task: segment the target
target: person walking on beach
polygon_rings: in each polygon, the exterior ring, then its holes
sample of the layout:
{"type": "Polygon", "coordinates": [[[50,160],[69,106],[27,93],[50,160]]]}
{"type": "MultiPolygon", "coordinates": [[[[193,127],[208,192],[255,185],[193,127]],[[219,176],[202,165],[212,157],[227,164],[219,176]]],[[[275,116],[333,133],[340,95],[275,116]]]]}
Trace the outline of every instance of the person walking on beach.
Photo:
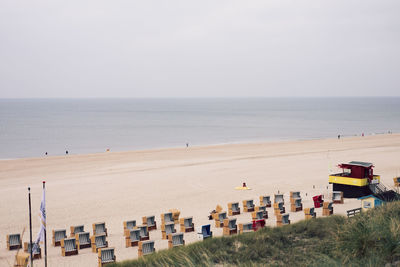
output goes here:
{"type": "Polygon", "coordinates": [[[66,150],[66,155],[68,155],[68,150],[66,150]]]}
{"type": "Polygon", "coordinates": [[[340,133],[338,136],[338,139],[340,139],[340,133]]]}

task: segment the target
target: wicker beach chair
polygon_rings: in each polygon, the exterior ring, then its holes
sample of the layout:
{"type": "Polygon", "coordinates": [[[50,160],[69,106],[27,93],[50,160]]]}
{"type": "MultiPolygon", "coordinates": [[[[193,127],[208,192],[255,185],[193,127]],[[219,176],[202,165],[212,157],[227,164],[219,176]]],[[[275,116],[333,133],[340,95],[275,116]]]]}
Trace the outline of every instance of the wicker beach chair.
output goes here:
{"type": "Polygon", "coordinates": [[[156,230],[157,229],[157,225],[155,220],[155,216],[153,215],[151,216],[146,216],[142,217],[142,219],[143,225],[147,225],[148,229],[148,231],[156,230]]]}
{"type": "Polygon", "coordinates": [[[236,223],[237,219],[235,218],[231,218],[233,219],[226,218],[225,220],[224,218],[223,234],[228,236],[233,234],[237,234],[237,225],[236,223]]]}
{"type": "Polygon", "coordinates": [[[75,238],[66,238],[61,240],[61,252],[62,256],[67,256],[76,255],[78,254],[78,250],[77,243],[75,238]]]}
{"type": "Polygon", "coordinates": [[[139,257],[151,254],[155,252],[154,243],[154,241],[140,241],[138,245],[138,255],[139,257]]]}
{"type": "Polygon", "coordinates": [[[305,208],[304,211],[305,215],[305,219],[317,218],[316,217],[316,213],[314,209],[315,208],[305,208]]]}
{"type": "Polygon", "coordinates": [[[97,253],[99,248],[107,248],[108,246],[108,242],[106,240],[106,236],[105,234],[101,234],[101,235],[92,236],[91,239],[92,252],[93,252],[97,253]]]}
{"type": "Polygon", "coordinates": [[[253,212],[252,213],[252,220],[259,220],[264,219],[264,212],[262,211],[255,211],[253,212]]]}
{"type": "Polygon", "coordinates": [[[142,241],[151,239],[149,237],[149,233],[147,225],[141,225],[136,228],[140,230],[139,235],[140,233],[140,240],[142,241]]]}
{"type": "Polygon", "coordinates": [[[170,222],[175,223],[174,221],[172,212],[169,212],[161,214],[161,224],[172,223],[170,222]]]}
{"type": "Polygon", "coordinates": [[[255,211],[262,211],[263,213],[263,217],[264,219],[268,219],[268,212],[266,208],[268,207],[264,205],[265,206],[257,206],[255,207],[255,211]]]}
{"type": "Polygon", "coordinates": [[[134,230],[130,230],[130,232],[129,236],[126,236],[125,239],[126,243],[126,247],[131,247],[138,246],[138,244],[140,240],[140,229],[132,229],[134,230]]]}
{"type": "Polygon", "coordinates": [[[187,217],[185,218],[181,218],[180,221],[180,228],[181,232],[190,232],[194,231],[194,228],[193,217],[187,217]]]}
{"type": "Polygon", "coordinates": [[[114,248],[102,248],[98,250],[98,266],[101,267],[108,264],[116,262],[116,258],[114,250],[114,248]]]}
{"type": "Polygon", "coordinates": [[[53,246],[60,246],[61,242],[61,240],[67,237],[66,233],[66,229],[55,229],[57,230],[52,230],[52,242],[53,246]]]}
{"type": "Polygon", "coordinates": [[[253,204],[253,200],[243,200],[243,208],[244,212],[253,212],[255,207],[254,202],[253,204]]]}
{"type": "Polygon", "coordinates": [[[75,236],[77,243],[77,247],[80,249],[89,248],[91,247],[91,243],[90,234],[89,232],[83,232],[75,234],[75,236]]]}
{"type": "Polygon", "coordinates": [[[180,212],[178,209],[171,209],[168,211],[172,213],[172,217],[173,219],[175,224],[179,224],[179,220],[180,212]]]}
{"type": "Polygon", "coordinates": [[[228,218],[227,217],[226,212],[220,212],[219,214],[218,212],[215,220],[215,227],[216,227],[220,228],[223,227],[223,223],[224,219],[228,218]]]}
{"type": "Polygon", "coordinates": [[[198,239],[202,240],[213,237],[212,236],[211,225],[209,224],[205,225],[203,225],[197,228],[197,233],[198,239]]]}
{"type": "Polygon", "coordinates": [[[231,216],[238,215],[240,214],[240,210],[239,203],[237,202],[230,202],[232,203],[228,203],[228,215],[231,216]]]}
{"type": "Polygon", "coordinates": [[[174,222],[169,222],[171,223],[163,224],[161,228],[162,232],[162,239],[166,240],[167,238],[168,240],[168,235],[172,233],[176,233],[175,226],[174,222]]]}
{"type": "Polygon", "coordinates": [[[171,248],[185,245],[184,236],[184,234],[182,233],[172,233],[168,235],[168,247],[171,248]]]}
{"type": "Polygon", "coordinates": [[[107,232],[107,228],[105,226],[105,222],[99,222],[97,223],[93,223],[92,226],[93,231],[93,235],[97,235],[106,234],[104,235],[108,236],[107,232]]]}
{"type": "Polygon", "coordinates": [[[75,226],[70,226],[70,233],[71,231],[70,237],[75,237],[75,234],[82,232],[84,232],[84,225],[79,225],[75,226]]]}
{"type": "MultiPolygon", "coordinates": [[[[41,249],[39,244],[35,245],[33,242],[32,246],[34,249],[32,251],[33,259],[40,259],[42,258],[41,253],[41,249]]],[[[30,254],[31,249],[31,245],[30,242],[24,242],[24,252],[26,252],[30,254]]]]}
{"type": "Polygon", "coordinates": [[[284,204],[283,202],[276,202],[278,203],[274,203],[274,211],[275,215],[280,214],[281,214],[285,213],[285,209],[284,204]]]}
{"type": "Polygon", "coordinates": [[[136,220],[130,220],[128,221],[124,221],[123,224],[124,230],[124,234],[125,236],[129,236],[130,234],[130,230],[134,229],[136,226],[136,220]]]}
{"type": "Polygon", "coordinates": [[[15,257],[15,264],[12,266],[17,267],[27,267],[29,262],[30,254],[22,251],[17,251],[17,253],[15,257]]]}
{"type": "Polygon", "coordinates": [[[323,202],[323,216],[329,216],[333,214],[333,202],[323,202]]]}
{"type": "Polygon", "coordinates": [[[289,215],[289,214],[285,213],[287,214],[278,214],[276,215],[277,221],[277,226],[280,226],[290,224],[289,215]]]}
{"type": "Polygon", "coordinates": [[[295,199],[291,199],[291,212],[294,212],[301,211],[303,207],[301,198],[297,198],[295,199]]]}
{"type": "Polygon", "coordinates": [[[260,196],[260,206],[262,206],[271,207],[271,203],[270,196],[264,195],[266,196],[260,196]]]}
{"type": "Polygon", "coordinates": [[[20,234],[10,234],[6,236],[7,249],[9,250],[13,250],[22,248],[22,244],[20,234]]]}
{"type": "Polygon", "coordinates": [[[252,222],[253,224],[253,230],[256,231],[260,229],[265,227],[265,219],[261,219],[263,220],[256,220],[252,222]]]}
{"type": "Polygon", "coordinates": [[[247,223],[239,224],[239,232],[240,234],[248,232],[252,232],[254,231],[253,228],[253,224],[254,223],[251,222],[247,223]]]}

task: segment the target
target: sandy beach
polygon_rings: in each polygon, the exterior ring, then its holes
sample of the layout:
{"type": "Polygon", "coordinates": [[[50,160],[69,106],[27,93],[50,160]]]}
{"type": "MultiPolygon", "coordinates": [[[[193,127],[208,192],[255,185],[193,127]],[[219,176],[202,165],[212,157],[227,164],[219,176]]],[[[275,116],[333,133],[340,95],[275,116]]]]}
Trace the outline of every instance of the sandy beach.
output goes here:
{"type": "MultiPolygon", "coordinates": [[[[177,207],[181,212],[181,217],[193,216],[195,226],[211,223],[215,237],[222,235],[222,228],[214,228],[214,221],[209,221],[207,215],[219,204],[226,210],[228,202],[237,201],[242,208],[242,200],[251,199],[259,206],[259,195],[273,195],[279,191],[285,194],[285,202],[289,202],[289,191],[301,191],[304,209],[312,206],[311,196],[323,193],[328,199],[331,188],[328,184],[328,173],[338,171],[337,164],[354,160],[372,162],[375,166],[374,173],[381,175],[381,181],[390,189],[393,185],[393,177],[400,175],[400,134],[382,135],[336,139],[279,142],[210,146],[140,151],[124,152],[109,152],[94,154],[7,160],[0,160],[0,266],[12,266],[15,251],[6,250],[6,235],[12,233],[21,233],[25,227],[24,242],[29,241],[28,198],[28,189],[30,185],[32,194],[33,234],[35,239],[39,228],[39,220],[38,215],[42,192],[42,181],[46,180],[48,260],[49,266],[97,266],[97,254],[91,252],[91,248],[80,250],[78,256],[62,257],[60,247],[51,246],[51,230],[65,228],[69,236],[69,226],[84,224],[86,231],[92,232],[92,223],[104,221],[109,234],[107,239],[110,247],[115,247],[116,261],[137,258],[137,247],[125,248],[125,241],[123,235],[123,221],[135,219],[141,225],[142,216],[156,215],[157,225],[161,224],[160,214],[177,207]],[[240,186],[244,181],[253,190],[243,191],[234,190],[235,186],[240,186]]],[[[334,204],[334,213],[344,215],[348,209],[360,207],[360,202],[355,199],[345,199],[345,205],[334,204]]],[[[158,230],[150,232],[150,239],[155,241],[156,250],[166,249],[168,245],[166,240],[161,240],[161,231],[159,226],[158,230]]],[[[239,224],[251,221],[251,213],[243,213],[236,217],[239,224]]],[[[275,226],[276,220],[272,208],[268,208],[269,218],[266,225],[275,226]]],[[[290,220],[294,222],[304,218],[303,211],[295,213],[290,212],[290,220]]],[[[186,243],[198,241],[196,233],[184,234],[186,243]]],[[[44,266],[44,259],[33,262],[36,266],[44,266]]],[[[322,216],[322,210],[317,208],[317,217],[322,216]]]]}

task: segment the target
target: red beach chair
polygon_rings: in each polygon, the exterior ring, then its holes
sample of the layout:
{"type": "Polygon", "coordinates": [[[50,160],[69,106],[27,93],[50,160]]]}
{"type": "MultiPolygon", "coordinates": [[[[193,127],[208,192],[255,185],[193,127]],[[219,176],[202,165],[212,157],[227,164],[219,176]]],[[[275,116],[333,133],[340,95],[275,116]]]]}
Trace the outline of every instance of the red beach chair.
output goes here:
{"type": "Polygon", "coordinates": [[[265,227],[265,220],[263,219],[259,220],[253,220],[252,223],[253,223],[252,227],[254,231],[256,231],[264,227],[265,227]]]}
{"type": "Polygon", "coordinates": [[[322,195],[318,195],[313,197],[314,205],[315,208],[319,208],[322,207],[323,204],[322,195]]]}

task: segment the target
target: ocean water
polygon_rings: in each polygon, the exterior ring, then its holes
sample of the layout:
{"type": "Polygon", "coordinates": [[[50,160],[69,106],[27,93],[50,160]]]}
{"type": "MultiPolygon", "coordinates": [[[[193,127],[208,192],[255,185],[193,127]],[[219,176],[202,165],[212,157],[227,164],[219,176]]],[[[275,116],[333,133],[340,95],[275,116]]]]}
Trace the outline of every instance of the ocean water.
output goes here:
{"type": "Polygon", "coordinates": [[[190,146],[199,145],[284,140],[312,139],[354,135],[387,133],[388,131],[400,132],[400,97],[394,98],[249,98],[239,99],[227,98],[177,99],[0,99],[0,159],[44,156],[46,151],[50,155],[63,155],[67,149],[72,154],[104,152],[108,148],[112,151],[120,151],[170,147],[184,147],[188,142],[190,146]]]}

